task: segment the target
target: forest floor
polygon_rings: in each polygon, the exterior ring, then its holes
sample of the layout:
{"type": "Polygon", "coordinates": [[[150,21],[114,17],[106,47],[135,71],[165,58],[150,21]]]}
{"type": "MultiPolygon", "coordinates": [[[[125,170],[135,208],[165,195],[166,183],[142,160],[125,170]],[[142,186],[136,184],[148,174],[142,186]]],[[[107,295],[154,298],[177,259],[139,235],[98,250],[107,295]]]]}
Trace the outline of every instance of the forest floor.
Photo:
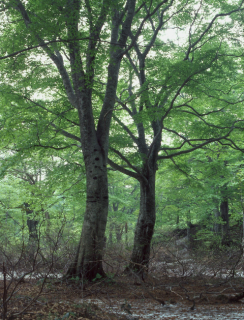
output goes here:
{"type": "Polygon", "coordinates": [[[234,296],[243,289],[244,281],[239,279],[233,279],[226,283],[218,284],[213,282],[207,287],[202,278],[186,279],[174,277],[160,279],[155,286],[150,281],[146,281],[141,284],[134,281],[133,277],[121,275],[112,280],[106,279],[94,283],[86,284],[82,290],[79,282],[69,283],[63,283],[58,280],[48,280],[44,287],[40,281],[31,280],[23,282],[18,291],[9,302],[8,307],[9,314],[22,313],[18,316],[10,318],[11,319],[48,319],[52,320],[71,319],[108,319],[112,320],[119,319],[129,320],[136,319],[166,319],[170,320],[177,319],[187,320],[194,319],[244,319],[244,303],[240,300],[237,302],[231,302],[230,297],[234,296]]]}
{"type": "MultiPolygon", "coordinates": [[[[7,307],[5,311],[8,320],[18,319],[41,320],[101,319],[114,320],[166,319],[171,320],[175,319],[190,320],[200,319],[204,320],[211,319],[244,319],[244,278],[242,272],[243,259],[238,251],[232,250],[217,253],[209,252],[204,255],[200,252],[191,254],[183,249],[172,252],[168,246],[168,249],[158,247],[152,250],[152,256],[149,273],[143,280],[134,273],[128,274],[122,273],[127,262],[128,252],[120,250],[108,250],[105,256],[104,266],[109,278],[103,279],[96,278],[90,283],[86,283],[79,279],[75,279],[71,281],[61,280],[59,273],[47,276],[44,271],[26,276],[24,280],[13,275],[9,278],[10,273],[7,274],[6,286],[11,285],[5,292],[5,299],[7,307]]],[[[0,282],[0,295],[2,304],[4,292],[4,283],[3,278],[0,282]]]]}

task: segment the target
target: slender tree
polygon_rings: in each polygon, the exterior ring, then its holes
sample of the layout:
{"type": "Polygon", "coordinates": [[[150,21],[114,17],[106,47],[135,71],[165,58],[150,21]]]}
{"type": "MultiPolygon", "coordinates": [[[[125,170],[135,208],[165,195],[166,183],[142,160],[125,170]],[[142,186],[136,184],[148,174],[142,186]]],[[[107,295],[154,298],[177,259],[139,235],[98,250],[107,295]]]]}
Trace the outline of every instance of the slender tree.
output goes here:
{"type": "MultiPolygon", "coordinates": [[[[147,34],[142,43],[135,39],[135,32],[129,33],[134,47],[126,56],[127,59],[123,65],[125,74],[124,79],[128,79],[121,87],[120,96],[116,96],[119,112],[115,111],[113,116],[114,122],[124,130],[124,149],[118,147],[116,143],[116,134],[111,143],[109,164],[116,169],[138,180],[141,188],[140,211],[135,232],[134,245],[129,268],[143,272],[148,269],[150,254],[150,245],[153,234],[156,216],[155,207],[155,183],[159,160],[169,159],[175,164],[175,157],[192,152],[216,141],[222,144],[231,144],[231,137],[234,129],[243,129],[242,120],[242,114],[238,113],[238,120],[233,113],[237,112],[235,105],[242,103],[241,90],[237,92],[232,89],[241,81],[237,71],[240,67],[238,60],[242,53],[235,47],[235,43],[229,43],[233,30],[233,21],[240,18],[239,14],[244,10],[242,1],[234,5],[211,4],[207,2],[194,3],[186,1],[177,2],[171,1],[167,7],[157,11],[157,16],[152,18],[147,26],[147,34]],[[163,42],[159,35],[161,30],[184,29],[185,34],[179,32],[178,40],[163,42]],[[229,17],[231,23],[220,22],[223,17],[229,17]],[[226,33],[231,35],[226,38],[226,33]]],[[[143,8],[146,12],[150,10],[145,4],[143,8]]],[[[234,148],[241,149],[234,143],[234,148]]]]}

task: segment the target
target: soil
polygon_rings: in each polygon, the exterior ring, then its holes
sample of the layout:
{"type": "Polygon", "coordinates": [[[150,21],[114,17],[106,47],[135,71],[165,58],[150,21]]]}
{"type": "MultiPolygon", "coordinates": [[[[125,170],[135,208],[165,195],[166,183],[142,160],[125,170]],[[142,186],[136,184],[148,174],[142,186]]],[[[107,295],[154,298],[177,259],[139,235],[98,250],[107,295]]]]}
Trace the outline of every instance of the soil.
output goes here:
{"type": "MultiPolygon", "coordinates": [[[[136,276],[121,275],[113,278],[102,279],[93,283],[89,283],[83,284],[83,290],[81,281],[63,282],[57,279],[47,279],[46,284],[42,287],[43,283],[39,280],[26,280],[18,285],[18,288],[8,304],[8,311],[9,319],[48,319],[52,320],[67,319],[177,319],[184,319],[184,316],[188,314],[188,319],[195,319],[194,315],[216,314],[215,319],[218,314],[232,319],[239,319],[243,318],[231,318],[234,313],[240,314],[244,312],[244,304],[241,299],[234,302],[230,300],[243,290],[244,286],[244,280],[239,278],[219,281],[209,278],[209,279],[198,277],[193,278],[187,277],[158,277],[157,279],[151,276],[144,281],[139,281],[136,276]]],[[[3,296],[3,284],[1,280],[1,290],[0,295],[3,296]]],[[[13,282],[11,288],[17,283],[13,282]]]]}
{"type": "MultiPolygon", "coordinates": [[[[128,263],[128,252],[120,250],[108,250],[105,256],[104,267],[109,277],[102,279],[98,277],[91,282],[83,282],[82,279],[61,280],[60,275],[49,274],[50,277],[43,277],[43,272],[24,279],[13,277],[7,278],[6,285],[10,287],[5,291],[5,298],[7,302],[6,319],[38,320],[95,319],[119,320],[166,319],[170,320],[177,319],[187,320],[202,319],[226,319],[231,320],[244,318],[244,280],[242,270],[242,260],[238,252],[233,250],[219,254],[185,253],[181,255],[179,250],[172,252],[168,247],[167,251],[164,245],[164,249],[158,248],[152,250],[152,257],[150,265],[149,274],[144,276],[143,280],[136,273],[124,274],[123,270],[128,263]]],[[[4,281],[0,279],[0,298],[4,296],[4,281]]],[[[2,316],[4,309],[0,309],[2,316]]]]}

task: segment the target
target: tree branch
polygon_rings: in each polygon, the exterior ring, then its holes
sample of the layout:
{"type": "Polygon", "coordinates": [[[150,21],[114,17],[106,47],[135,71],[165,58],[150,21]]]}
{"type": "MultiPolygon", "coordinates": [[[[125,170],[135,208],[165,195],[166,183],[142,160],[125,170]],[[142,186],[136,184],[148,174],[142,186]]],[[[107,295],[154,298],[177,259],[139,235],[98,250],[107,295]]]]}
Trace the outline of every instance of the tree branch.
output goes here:
{"type": "Polygon", "coordinates": [[[134,142],[138,145],[138,140],[126,125],[117,117],[113,114],[112,116],[116,121],[129,135],[134,142]]]}
{"type": "Polygon", "coordinates": [[[208,144],[213,142],[223,140],[227,138],[233,130],[235,128],[232,128],[226,135],[218,138],[214,138],[210,139],[205,142],[194,147],[190,149],[184,150],[174,153],[173,153],[169,155],[168,154],[165,156],[158,156],[158,160],[167,159],[174,158],[172,157],[178,156],[184,154],[186,154],[203,147],[208,144]]]}
{"type": "Polygon", "coordinates": [[[115,163],[110,159],[108,157],[108,161],[107,159],[109,165],[116,170],[120,171],[120,172],[125,174],[138,180],[139,182],[141,179],[141,175],[131,171],[115,163]]]}
{"type": "Polygon", "coordinates": [[[27,29],[29,29],[34,35],[38,41],[40,46],[43,48],[46,53],[52,60],[56,66],[61,76],[66,92],[68,99],[72,106],[77,107],[76,103],[76,99],[69,77],[66,68],[64,67],[63,60],[61,56],[62,55],[57,56],[55,55],[40,36],[30,28],[31,21],[24,6],[21,1],[22,0],[17,0],[13,3],[17,4],[17,7],[15,7],[21,14],[25,23],[27,29]]]}
{"type": "Polygon", "coordinates": [[[77,141],[81,143],[81,139],[78,137],[70,133],[65,130],[58,128],[54,123],[50,123],[50,124],[54,129],[55,127],[55,132],[60,133],[65,136],[69,138],[77,141]]]}
{"type": "Polygon", "coordinates": [[[112,147],[110,147],[110,151],[111,150],[119,156],[123,161],[127,163],[129,167],[139,174],[141,177],[141,172],[134,166],[133,166],[127,158],[121,154],[121,152],[117,150],[112,147]]]}
{"type": "Polygon", "coordinates": [[[191,51],[191,49],[195,47],[202,39],[212,27],[212,26],[217,18],[222,17],[228,16],[235,12],[242,11],[244,10],[244,8],[241,8],[241,5],[242,7],[244,1],[242,0],[238,8],[239,9],[235,9],[227,13],[223,13],[217,14],[215,16],[208,25],[207,27],[202,33],[199,37],[194,43],[190,44],[188,49],[186,53],[186,58],[185,56],[184,60],[188,60],[189,59],[189,55],[191,51]]]}

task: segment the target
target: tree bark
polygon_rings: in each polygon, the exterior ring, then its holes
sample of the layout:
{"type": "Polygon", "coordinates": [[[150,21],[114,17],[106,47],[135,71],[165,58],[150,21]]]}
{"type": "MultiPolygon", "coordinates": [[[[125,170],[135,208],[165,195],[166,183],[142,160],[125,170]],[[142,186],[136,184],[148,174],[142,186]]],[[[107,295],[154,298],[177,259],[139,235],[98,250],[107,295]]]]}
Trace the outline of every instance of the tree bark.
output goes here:
{"type": "Polygon", "coordinates": [[[220,217],[220,213],[218,205],[218,203],[217,203],[213,213],[214,213],[214,217],[216,220],[214,223],[214,224],[213,228],[216,235],[219,235],[221,231],[221,224],[218,223],[217,221],[218,221],[220,217]]]}
{"type": "Polygon", "coordinates": [[[108,246],[111,246],[113,243],[113,231],[114,227],[112,222],[109,226],[109,233],[108,242],[108,246]]]}
{"type": "Polygon", "coordinates": [[[153,234],[156,217],[155,208],[155,178],[156,170],[152,170],[148,176],[147,180],[143,179],[140,183],[140,210],[135,231],[133,251],[131,257],[131,261],[129,266],[127,270],[131,269],[141,274],[144,278],[144,274],[148,272],[149,263],[150,259],[150,246],[153,234]]]}
{"type": "Polygon", "coordinates": [[[117,243],[120,243],[122,239],[123,230],[123,226],[119,225],[121,224],[116,224],[115,227],[116,237],[117,243]]]}
{"type": "Polygon", "coordinates": [[[189,251],[192,247],[192,238],[191,225],[192,227],[191,220],[191,215],[190,210],[187,214],[187,247],[189,251]]]}
{"type": "Polygon", "coordinates": [[[125,226],[125,243],[127,247],[128,245],[128,225],[126,221],[125,226]]]}
{"type": "Polygon", "coordinates": [[[222,244],[224,244],[229,245],[230,241],[229,236],[229,214],[228,199],[225,199],[221,201],[220,208],[221,216],[224,223],[222,226],[222,244]]]}
{"type": "Polygon", "coordinates": [[[179,227],[179,214],[177,214],[176,219],[177,230],[179,227]]]}
{"type": "MultiPolygon", "coordinates": [[[[105,95],[96,130],[93,113],[92,102],[92,93],[91,86],[94,74],[93,63],[95,58],[96,44],[99,38],[99,34],[104,23],[107,10],[106,1],[103,4],[101,11],[101,16],[97,23],[96,34],[91,30],[91,37],[86,64],[87,70],[86,76],[83,69],[79,41],[69,43],[72,77],[79,118],[81,141],[86,170],[87,196],[86,210],[83,225],[81,237],[74,263],[72,263],[67,273],[67,277],[80,277],[90,280],[94,279],[97,274],[105,276],[102,264],[102,255],[104,244],[104,240],[108,211],[108,197],[107,162],[109,143],[109,129],[112,116],[112,112],[115,104],[116,92],[118,82],[120,63],[124,53],[123,52],[130,30],[135,8],[136,0],[127,0],[128,5],[125,18],[123,24],[118,9],[113,7],[114,14],[112,19],[110,59],[108,67],[108,76],[105,95]],[[121,25],[121,34],[119,35],[121,25]]],[[[73,18],[69,21],[68,28],[72,39],[76,34],[79,39],[79,33],[77,29],[79,18],[77,15],[77,9],[80,10],[80,2],[74,2],[78,7],[71,6],[71,16],[76,17],[76,22],[73,18]]]]}
{"type": "Polygon", "coordinates": [[[95,148],[93,153],[86,162],[87,166],[86,170],[87,184],[87,195],[86,210],[82,230],[81,237],[75,259],[71,265],[67,273],[68,277],[77,277],[84,278],[91,280],[95,278],[97,274],[105,276],[102,264],[102,259],[104,244],[104,238],[106,226],[108,210],[108,191],[107,170],[105,160],[101,151],[99,151],[95,148]]]}
{"type": "Polygon", "coordinates": [[[29,209],[29,205],[28,203],[24,203],[25,211],[27,215],[27,224],[29,232],[29,241],[32,242],[36,242],[38,241],[38,237],[37,230],[38,220],[36,220],[30,217],[33,213],[33,212],[34,211],[29,209]]]}
{"type": "Polygon", "coordinates": [[[243,219],[242,224],[242,246],[244,249],[244,211],[243,209],[242,215],[243,219]]]}

